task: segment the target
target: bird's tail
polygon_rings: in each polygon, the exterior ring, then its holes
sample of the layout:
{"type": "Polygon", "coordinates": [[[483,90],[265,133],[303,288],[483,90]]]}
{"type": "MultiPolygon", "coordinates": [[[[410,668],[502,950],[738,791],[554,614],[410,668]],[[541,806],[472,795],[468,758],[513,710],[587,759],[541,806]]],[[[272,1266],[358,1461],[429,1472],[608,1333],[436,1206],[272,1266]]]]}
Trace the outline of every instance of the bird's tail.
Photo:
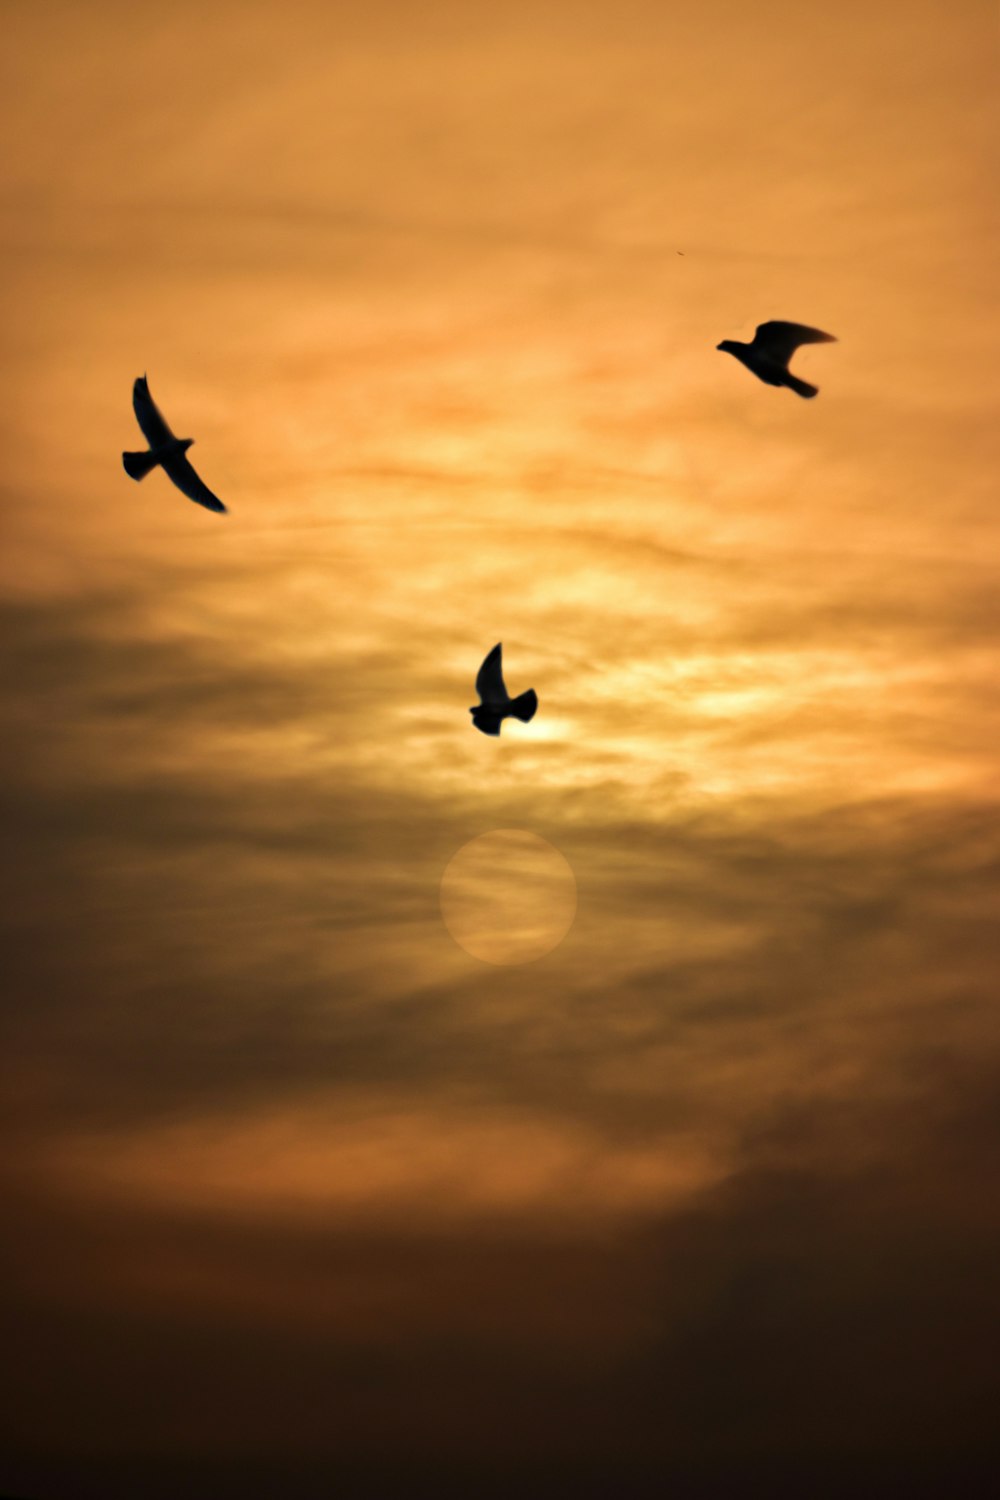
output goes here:
{"type": "Polygon", "coordinates": [[[509,712],[522,722],[529,722],[536,713],[538,705],[537,695],[534,690],[527,690],[516,698],[511,700],[509,712]]]}
{"type": "Polygon", "coordinates": [[[486,709],[482,704],[470,710],[475,727],[485,734],[495,737],[500,735],[501,719],[498,715],[486,709]]]}
{"type": "Polygon", "coordinates": [[[788,372],[785,377],[785,384],[801,397],[806,398],[815,397],[818,393],[818,387],[802,380],[788,372]]]}
{"type": "Polygon", "coordinates": [[[159,462],[159,457],[150,450],[138,452],[125,451],[122,455],[123,465],[126,472],[132,479],[138,481],[143,479],[159,462]]]}

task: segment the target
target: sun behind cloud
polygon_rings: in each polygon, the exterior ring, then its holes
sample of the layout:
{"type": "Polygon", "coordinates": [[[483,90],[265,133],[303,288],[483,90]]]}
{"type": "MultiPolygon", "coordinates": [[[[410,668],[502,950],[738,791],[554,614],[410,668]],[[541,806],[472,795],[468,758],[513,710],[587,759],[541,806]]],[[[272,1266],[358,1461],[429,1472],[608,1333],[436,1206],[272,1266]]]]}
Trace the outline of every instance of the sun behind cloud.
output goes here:
{"type": "Polygon", "coordinates": [[[475,958],[497,965],[518,965],[541,958],[559,945],[571,928],[577,910],[577,890],[573,871],[564,856],[543,838],[526,830],[504,829],[482,834],[462,847],[449,862],[441,882],[441,908],[444,922],[455,941],[475,958]]]}

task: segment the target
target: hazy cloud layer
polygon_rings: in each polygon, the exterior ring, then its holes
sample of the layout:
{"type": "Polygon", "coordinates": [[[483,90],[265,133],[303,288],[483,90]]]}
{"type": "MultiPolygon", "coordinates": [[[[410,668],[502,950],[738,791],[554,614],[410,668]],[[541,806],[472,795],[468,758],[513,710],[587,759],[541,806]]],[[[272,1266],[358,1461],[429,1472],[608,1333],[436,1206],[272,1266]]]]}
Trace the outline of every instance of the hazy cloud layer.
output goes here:
{"type": "Polygon", "coordinates": [[[6,333],[0,635],[4,978],[1,1022],[4,1346],[20,1380],[6,1412],[0,1487],[42,1497],[370,1493],[704,1493],[954,1493],[990,1447],[995,1275],[1000,857],[994,265],[995,22],[985,6],[910,5],[905,22],[869,7],[510,7],[176,6],[155,18],[109,3],[12,7],[4,111],[18,153],[0,199],[6,333]],[[578,882],[576,923],[556,951],[523,970],[480,965],[454,945],[439,915],[441,872],[464,842],[497,827],[530,829],[562,850],[578,882]],[[156,479],[129,484],[117,456],[136,439],[128,391],[142,371],[230,517],[204,517],[156,479]],[[796,356],[816,403],[761,389],[713,347],[772,315],[815,322],[840,341],[796,356]],[[490,744],[468,727],[476,667],[499,639],[514,683],[538,689],[539,715],[490,744]]]}

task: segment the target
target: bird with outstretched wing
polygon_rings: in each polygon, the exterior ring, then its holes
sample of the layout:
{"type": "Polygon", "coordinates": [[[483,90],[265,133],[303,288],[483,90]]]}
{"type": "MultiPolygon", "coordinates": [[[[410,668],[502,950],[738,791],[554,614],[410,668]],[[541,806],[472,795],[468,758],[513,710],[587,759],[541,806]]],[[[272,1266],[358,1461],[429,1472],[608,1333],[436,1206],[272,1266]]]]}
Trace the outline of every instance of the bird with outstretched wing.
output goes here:
{"type": "Polygon", "coordinates": [[[148,452],[122,452],[124,470],[135,480],[141,480],[156,467],[160,466],[178,489],[189,499],[216,513],[226,513],[226,507],[210,490],[195,470],[186,455],[194,440],[176,438],[151,396],[145,375],[135,380],[133,390],[133,407],[139,425],[149,445],[148,452]]]}
{"type": "Polygon", "coordinates": [[[717,346],[718,350],[732,354],[762,381],[773,386],[786,386],[802,397],[811,398],[818,394],[818,388],[792,374],[788,368],[789,359],[801,345],[809,343],[836,342],[834,336],[812,327],[782,320],[772,320],[758,326],[752,341],[747,343],[726,339],[717,346]]]}
{"type": "Polygon", "coordinates": [[[487,655],[480,667],[476,679],[476,690],[481,702],[469,710],[474,724],[483,734],[499,736],[503,719],[512,716],[525,723],[530,721],[537,710],[538,700],[534,690],[529,689],[512,700],[504,682],[502,668],[502,644],[498,643],[487,655]]]}

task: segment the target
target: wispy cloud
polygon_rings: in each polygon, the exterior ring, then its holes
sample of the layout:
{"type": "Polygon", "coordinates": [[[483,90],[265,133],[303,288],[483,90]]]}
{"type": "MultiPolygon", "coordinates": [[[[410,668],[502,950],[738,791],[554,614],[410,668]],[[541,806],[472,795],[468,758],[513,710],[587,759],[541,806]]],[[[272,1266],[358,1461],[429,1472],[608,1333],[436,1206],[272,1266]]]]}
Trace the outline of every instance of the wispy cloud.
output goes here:
{"type": "Polygon", "coordinates": [[[5,115],[17,147],[0,203],[5,319],[0,808],[9,848],[2,878],[5,1348],[19,1376],[0,1487],[40,1494],[413,1493],[413,1485],[497,1494],[622,1493],[713,1476],[721,1491],[853,1492],[877,1470],[900,1491],[979,1456],[991,1431],[996,1019],[998,589],[989,139],[997,107],[985,13],[921,0],[906,15],[770,5],[415,7],[173,7],[156,17],[110,1],[95,7],[12,7],[5,115]],[[579,912],[563,944],[521,970],[482,965],[455,945],[440,916],[439,882],[456,850],[496,827],[548,838],[573,867],[579,912]],[[129,384],[142,371],[232,513],[217,525],[156,481],[129,484],[117,455],[135,440],[129,384]],[[806,318],[840,340],[800,358],[822,395],[809,405],[757,386],[713,347],[769,316],[806,318]],[[539,716],[490,744],[468,726],[476,666],[500,639],[515,683],[538,690],[539,716]]]}

